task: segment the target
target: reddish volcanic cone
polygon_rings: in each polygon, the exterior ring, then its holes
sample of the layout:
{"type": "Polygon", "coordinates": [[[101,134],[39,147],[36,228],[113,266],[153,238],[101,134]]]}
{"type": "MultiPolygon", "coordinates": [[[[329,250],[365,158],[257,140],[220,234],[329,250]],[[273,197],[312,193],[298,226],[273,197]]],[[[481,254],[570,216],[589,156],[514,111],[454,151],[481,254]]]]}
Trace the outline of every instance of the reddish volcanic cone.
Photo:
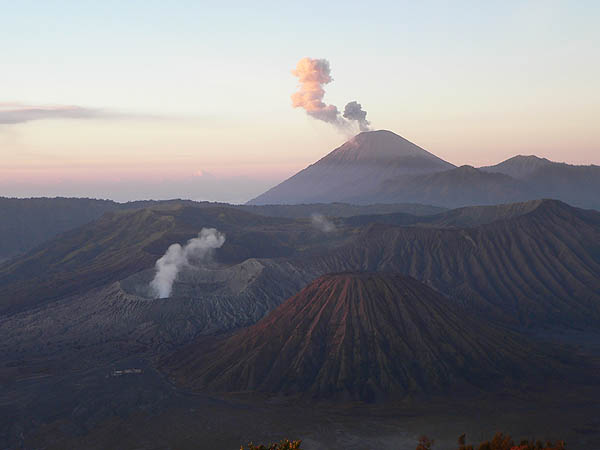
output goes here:
{"type": "Polygon", "coordinates": [[[521,343],[516,335],[504,329],[484,323],[463,315],[451,301],[414,279],[392,274],[340,273],[320,277],[255,325],[210,345],[197,344],[172,357],[165,365],[175,379],[195,389],[225,392],[254,391],[289,394],[308,394],[315,397],[337,397],[371,400],[402,396],[412,392],[427,392],[443,390],[453,385],[494,385],[493,381],[521,375],[540,358],[533,349],[521,343]]]}

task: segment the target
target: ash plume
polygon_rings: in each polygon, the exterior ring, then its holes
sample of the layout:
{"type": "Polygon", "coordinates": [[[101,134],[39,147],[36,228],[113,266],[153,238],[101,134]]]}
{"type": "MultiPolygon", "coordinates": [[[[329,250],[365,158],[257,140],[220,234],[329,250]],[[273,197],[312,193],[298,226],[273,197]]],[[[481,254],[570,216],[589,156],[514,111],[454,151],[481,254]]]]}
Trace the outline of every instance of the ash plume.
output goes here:
{"type": "Polygon", "coordinates": [[[181,268],[192,263],[200,264],[209,262],[212,259],[215,249],[222,247],[225,241],[225,235],[213,228],[203,228],[198,235],[198,237],[190,239],[184,247],[177,243],[171,245],[163,256],[155,262],[156,274],[150,284],[150,290],[155,298],[167,298],[171,295],[173,284],[181,268]]]}
{"type": "Polygon", "coordinates": [[[307,114],[317,119],[332,124],[342,131],[350,131],[352,121],[357,121],[361,131],[369,131],[369,123],[366,119],[366,111],[362,110],[361,105],[355,101],[348,103],[344,111],[343,117],[336,106],[326,104],[323,100],[325,93],[324,86],[332,81],[330,63],[325,59],[316,59],[304,57],[297,64],[296,68],[291,73],[299,79],[299,90],[291,96],[293,108],[303,108],[307,114]]]}
{"type": "Polygon", "coordinates": [[[349,120],[356,120],[358,123],[360,131],[370,131],[370,122],[366,120],[367,112],[362,109],[362,105],[356,101],[352,101],[347,104],[346,105],[344,110],[343,117],[349,120]]]}
{"type": "Polygon", "coordinates": [[[299,91],[291,95],[293,108],[300,107],[305,109],[308,114],[317,119],[330,123],[337,124],[340,119],[339,111],[335,105],[328,105],[323,102],[323,98],[325,93],[323,86],[333,81],[330,74],[330,65],[328,61],[324,59],[314,59],[305,57],[298,62],[295,70],[292,70],[292,74],[299,78],[299,91]]]}
{"type": "Polygon", "coordinates": [[[319,230],[325,233],[329,233],[330,232],[335,231],[335,227],[334,223],[329,220],[321,214],[317,213],[313,213],[311,216],[311,221],[313,226],[319,230]]]}

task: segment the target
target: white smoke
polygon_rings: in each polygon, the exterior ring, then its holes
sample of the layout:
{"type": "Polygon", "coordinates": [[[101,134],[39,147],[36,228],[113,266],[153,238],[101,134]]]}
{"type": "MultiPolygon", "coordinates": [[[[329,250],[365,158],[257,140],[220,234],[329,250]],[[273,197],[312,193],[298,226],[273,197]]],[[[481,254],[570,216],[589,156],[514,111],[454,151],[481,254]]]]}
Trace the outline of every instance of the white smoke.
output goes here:
{"type": "Polygon", "coordinates": [[[321,231],[327,233],[331,232],[335,230],[335,225],[323,215],[318,213],[311,214],[311,221],[314,226],[321,231]]]}
{"type": "Polygon", "coordinates": [[[193,262],[197,264],[205,263],[211,260],[215,249],[222,247],[225,241],[225,235],[213,228],[203,228],[198,235],[198,237],[190,239],[184,247],[177,243],[171,245],[163,256],[155,262],[156,272],[154,279],[150,282],[150,288],[155,298],[167,298],[171,295],[173,284],[181,268],[193,262]]]}

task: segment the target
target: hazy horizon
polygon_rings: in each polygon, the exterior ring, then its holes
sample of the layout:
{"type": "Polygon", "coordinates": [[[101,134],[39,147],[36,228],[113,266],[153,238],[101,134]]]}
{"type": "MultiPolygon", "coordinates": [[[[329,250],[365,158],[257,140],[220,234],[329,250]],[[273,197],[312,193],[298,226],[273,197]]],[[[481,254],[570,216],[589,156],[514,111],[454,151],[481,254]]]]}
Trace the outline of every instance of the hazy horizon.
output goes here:
{"type": "Polygon", "coordinates": [[[386,2],[365,6],[342,3],[287,5],[268,2],[251,8],[240,2],[234,9],[178,1],[171,5],[144,2],[88,4],[20,2],[5,10],[0,22],[4,33],[0,46],[3,56],[0,102],[0,196],[58,196],[109,198],[116,200],[182,198],[243,203],[294,174],[342,144],[358,127],[343,132],[292,107],[291,95],[298,89],[298,80],[291,72],[302,57],[328,59],[332,81],[324,85],[324,103],[342,109],[348,102],[359,101],[374,129],[388,129],[455,165],[490,166],[518,154],[531,154],[573,164],[600,164],[600,134],[596,128],[600,110],[600,63],[592,56],[600,43],[600,32],[596,26],[600,6],[593,2],[510,2],[499,5],[386,2]]]}

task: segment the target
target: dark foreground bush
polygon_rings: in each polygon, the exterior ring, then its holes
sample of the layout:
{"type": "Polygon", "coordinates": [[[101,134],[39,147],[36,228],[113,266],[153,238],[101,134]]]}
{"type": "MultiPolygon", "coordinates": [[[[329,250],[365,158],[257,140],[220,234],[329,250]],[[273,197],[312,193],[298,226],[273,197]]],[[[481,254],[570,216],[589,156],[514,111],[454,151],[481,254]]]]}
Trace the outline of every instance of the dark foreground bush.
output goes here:
{"type": "Polygon", "coordinates": [[[491,440],[485,441],[477,445],[466,445],[466,437],[464,434],[459,437],[458,442],[458,450],[567,450],[564,441],[559,441],[555,443],[548,442],[544,444],[542,441],[529,440],[523,440],[518,444],[515,443],[511,437],[502,433],[497,433],[491,440]]]}
{"type": "MultiPolygon", "coordinates": [[[[466,444],[466,435],[461,435],[458,440],[458,450],[567,450],[566,444],[562,440],[554,443],[531,440],[523,440],[517,445],[511,437],[502,433],[498,433],[490,440],[484,441],[478,444],[466,444]]],[[[294,441],[284,440],[279,443],[270,444],[269,446],[261,445],[257,446],[251,443],[246,447],[241,447],[240,450],[301,450],[301,441],[294,441]]],[[[420,436],[416,450],[434,450],[434,441],[425,436],[420,436]]]]}
{"type": "Polygon", "coordinates": [[[290,441],[286,439],[278,443],[274,443],[267,446],[261,444],[257,446],[251,443],[246,447],[241,447],[240,450],[302,450],[300,446],[301,442],[300,440],[294,441],[290,441]]]}

